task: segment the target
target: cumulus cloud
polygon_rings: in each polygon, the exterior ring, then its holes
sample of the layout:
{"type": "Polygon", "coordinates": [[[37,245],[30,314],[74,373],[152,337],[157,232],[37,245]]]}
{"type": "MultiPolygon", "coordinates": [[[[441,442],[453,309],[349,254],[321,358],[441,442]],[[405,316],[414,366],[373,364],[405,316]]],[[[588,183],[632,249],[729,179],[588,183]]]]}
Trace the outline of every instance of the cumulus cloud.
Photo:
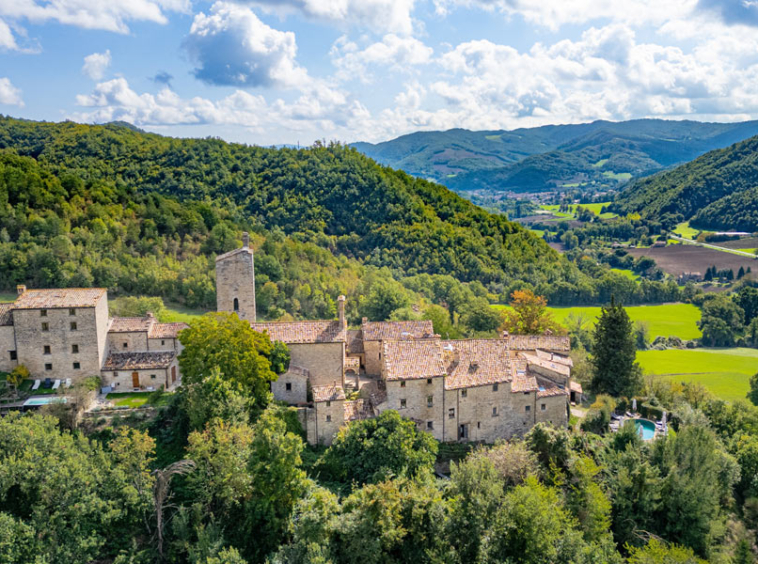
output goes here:
{"type": "Polygon", "coordinates": [[[24,105],[22,98],[22,94],[21,90],[15,87],[7,77],[5,78],[0,78],[0,104],[7,105],[13,105],[23,107],[24,105]]]}
{"type": "Polygon", "coordinates": [[[109,50],[107,50],[102,53],[93,53],[84,58],[84,64],[82,68],[82,73],[94,80],[101,80],[111,63],[111,54],[109,50]]]}
{"type": "Polygon", "coordinates": [[[395,34],[386,34],[381,41],[373,43],[361,50],[355,42],[348,40],[346,36],[341,37],[333,46],[331,52],[332,61],[338,69],[338,76],[343,80],[351,80],[357,78],[365,82],[370,82],[372,78],[367,69],[371,66],[385,66],[397,71],[410,72],[414,66],[427,64],[431,61],[434,50],[415,38],[411,37],[402,37],[395,34]]]}
{"type": "Polygon", "coordinates": [[[313,20],[326,22],[341,27],[357,26],[371,31],[390,32],[406,35],[413,31],[413,21],[411,16],[414,6],[415,0],[240,0],[249,4],[257,6],[269,11],[285,14],[292,12],[300,13],[313,20]]]}
{"type": "Polygon", "coordinates": [[[699,0],[698,7],[704,10],[718,13],[726,24],[736,24],[758,26],[758,1],[754,0],[699,0]]]}
{"type": "Polygon", "coordinates": [[[165,24],[168,20],[165,12],[189,12],[191,5],[190,0],[31,0],[20,1],[16,0],[0,0],[0,15],[10,19],[25,20],[35,23],[51,21],[88,29],[96,29],[124,33],[129,31],[128,23],[134,21],[144,21],[165,24]]]}
{"type": "Polygon", "coordinates": [[[0,50],[16,50],[19,48],[9,25],[4,21],[0,18],[0,50]]]}
{"type": "Polygon", "coordinates": [[[200,13],[196,15],[184,45],[196,65],[194,73],[197,78],[211,84],[221,85],[277,87],[301,87],[309,81],[307,71],[296,63],[297,46],[294,33],[276,30],[263,23],[250,8],[219,0],[212,6],[209,14],[200,13]]]}

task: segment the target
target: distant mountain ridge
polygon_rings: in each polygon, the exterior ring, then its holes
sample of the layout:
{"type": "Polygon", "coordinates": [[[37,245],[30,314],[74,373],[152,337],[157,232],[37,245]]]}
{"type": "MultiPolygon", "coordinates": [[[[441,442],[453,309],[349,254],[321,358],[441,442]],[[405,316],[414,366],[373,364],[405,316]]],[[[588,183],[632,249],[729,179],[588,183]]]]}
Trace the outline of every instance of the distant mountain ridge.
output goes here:
{"type": "Polygon", "coordinates": [[[482,190],[486,191],[543,192],[570,186],[592,186],[598,188],[616,188],[630,179],[643,177],[689,161],[711,150],[725,147],[758,134],[758,121],[735,123],[715,123],[644,119],[621,122],[598,121],[584,124],[556,125],[514,130],[472,131],[461,129],[432,132],[418,132],[377,144],[355,143],[353,147],[382,164],[401,169],[411,174],[439,182],[456,191],[482,190]]]}
{"type": "Polygon", "coordinates": [[[651,177],[633,182],[620,195],[612,208],[622,214],[636,212],[647,218],[658,220],[668,228],[689,219],[691,225],[698,228],[714,230],[758,231],[758,135],[724,149],[712,151],[687,164],[651,177]]]}

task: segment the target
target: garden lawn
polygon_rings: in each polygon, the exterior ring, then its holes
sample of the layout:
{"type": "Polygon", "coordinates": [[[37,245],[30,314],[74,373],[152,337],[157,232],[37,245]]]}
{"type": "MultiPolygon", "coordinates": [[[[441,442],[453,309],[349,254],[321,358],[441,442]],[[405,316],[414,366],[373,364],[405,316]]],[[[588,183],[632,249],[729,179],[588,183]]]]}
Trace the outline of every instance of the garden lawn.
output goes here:
{"type": "Polygon", "coordinates": [[[13,302],[15,301],[17,297],[17,293],[12,293],[0,292],[0,303],[8,303],[13,302]]]}
{"type": "MultiPolygon", "coordinates": [[[[147,403],[149,396],[154,392],[132,392],[128,393],[109,393],[106,397],[106,399],[113,402],[115,406],[120,407],[138,408],[141,407],[147,403]]],[[[164,394],[161,398],[157,405],[166,405],[169,400],[169,394],[164,394]]]]}
{"type": "MultiPolygon", "coordinates": [[[[27,393],[33,395],[41,395],[56,394],[60,390],[65,389],[65,383],[62,379],[61,384],[57,390],[50,388],[42,388],[42,383],[37,390],[31,390],[34,383],[34,379],[28,379],[23,381],[19,387],[19,391],[27,393]]],[[[44,383],[44,377],[39,379],[44,383]]]]}
{"type": "Polygon", "coordinates": [[[732,401],[739,399],[744,399],[749,389],[749,380],[752,375],[758,373],[758,349],[733,348],[731,349],[696,349],[652,351],[641,351],[637,353],[637,359],[645,372],[667,379],[682,382],[698,382],[706,387],[716,396],[722,399],[732,401]]]}
{"type": "Polygon", "coordinates": [[[176,322],[190,323],[194,319],[207,313],[207,311],[198,309],[191,309],[179,304],[171,303],[165,303],[165,313],[161,317],[161,321],[169,323],[176,322]]]}

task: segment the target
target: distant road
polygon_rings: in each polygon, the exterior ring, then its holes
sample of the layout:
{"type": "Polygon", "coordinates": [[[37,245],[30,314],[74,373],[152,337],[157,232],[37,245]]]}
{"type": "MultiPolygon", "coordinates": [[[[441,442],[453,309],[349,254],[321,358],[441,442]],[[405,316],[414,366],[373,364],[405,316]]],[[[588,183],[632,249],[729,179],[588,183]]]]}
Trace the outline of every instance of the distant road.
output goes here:
{"type": "Polygon", "coordinates": [[[673,239],[678,240],[685,243],[712,249],[720,251],[744,256],[752,258],[758,258],[755,254],[739,250],[727,248],[705,243],[702,243],[681,237],[674,235],[669,234],[669,237],[673,239]]]}

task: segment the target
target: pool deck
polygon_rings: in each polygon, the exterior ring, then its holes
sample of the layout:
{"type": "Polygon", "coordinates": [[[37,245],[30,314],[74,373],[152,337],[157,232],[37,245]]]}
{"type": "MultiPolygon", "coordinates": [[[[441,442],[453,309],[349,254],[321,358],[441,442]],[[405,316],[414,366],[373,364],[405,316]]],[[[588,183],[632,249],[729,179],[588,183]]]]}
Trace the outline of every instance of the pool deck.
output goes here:
{"type": "Polygon", "coordinates": [[[641,415],[636,413],[634,414],[628,412],[625,414],[620,416],[612,415],[612,419],[609,426],[612,432],[617,432],[627,420],[637,421],[635,420],[643,421],[647,421],[653,424],[655,428],[654,436],[650,439],[642,439],[646,441],[654,440],[664,435],[668,425],[664,425],[662,421],[660,422],[641,417],[641,415]]]}

